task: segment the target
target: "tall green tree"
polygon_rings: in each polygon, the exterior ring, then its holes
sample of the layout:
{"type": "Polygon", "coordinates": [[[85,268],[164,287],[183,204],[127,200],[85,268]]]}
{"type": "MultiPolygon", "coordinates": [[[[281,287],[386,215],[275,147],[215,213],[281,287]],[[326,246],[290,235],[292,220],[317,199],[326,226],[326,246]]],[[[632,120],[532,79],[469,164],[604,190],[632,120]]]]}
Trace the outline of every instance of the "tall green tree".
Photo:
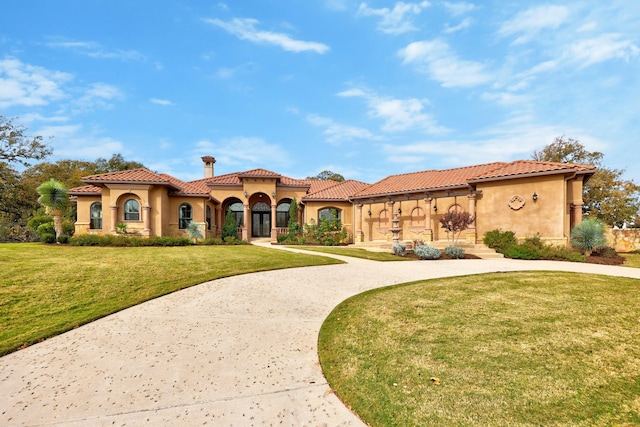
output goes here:
{"type": "Polygon", "coordinates": [[[69,205],[69,199],[68,190],[59,182],[54,179],[51,179],[43,183],[36,189],[40,195],[38,202],[45,207],[46,213],[52,216],[54,220],[54,227],[57,238],[63,234],[62,216],[69,205]]]}
{"type": "Polygon", "coordinates": [[[622,226],[626,224],[633,224],[640,210],[640,187],[632,180],[623,179],[624,170],[606,168],[603,163],[604,154],[600,152],[590,152],[577,140],[563,135],[556,138],[553,142],[539,151],[535,151],[532,156],[533,160],[592,165],[597,166],[597,171],[584,186],[583,203],[583,214],[588,217],[598,219],[611,226],[622,226]]]}
{"type": "Polygon", "coordinates": [[[98,174],[112,172],[136,169],[145,167],[143,164],[135,161],[128,161],[123,158],[122,154],[117,153],[112,155],[112,157],[108,159],[102,158],[98,158],[95,162],[95,169],[94,174],[98,174]]]}
{"type": "Polygon", "coordinates": [[[316,180],[329,180],[338,182],[342,182],[345,181],[345,177],[340,174],[327,170],[320,172],[319,174],[315,176],[311,176],[307,177],[307,179],[316,180]]]}

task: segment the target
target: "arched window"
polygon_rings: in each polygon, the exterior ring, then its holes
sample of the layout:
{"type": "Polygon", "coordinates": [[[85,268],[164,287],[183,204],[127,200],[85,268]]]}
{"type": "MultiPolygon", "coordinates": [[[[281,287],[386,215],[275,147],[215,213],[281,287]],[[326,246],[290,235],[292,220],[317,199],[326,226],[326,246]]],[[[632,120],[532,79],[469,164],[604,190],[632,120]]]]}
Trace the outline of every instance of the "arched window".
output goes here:
{"type": "Polygon", "coordinates": [[[333,220],[341,220],[341,210],[335,208],[329,207],[331,208],[327,208],[321,209],[318,213],[318,221],[320,222],[323,218],[330,221],[333,220]]]}
{"type": "Polygon", "coordinates": [[[205,220],[207,224],[207,230],[211,230],[212,228],[212,212],[211,207],[207,205],[206,207],[205,214],[205,220]]]}
{"type": "Polygon", "coordinates": [[[289,212],[291,204],[288,202],[281,202],[276,209],[276,227],[287,227],[289,222],[290,217],[289,212]]]}
{"type": "Polygon", "coordinates": [[[139,202],[133,199],[128,199],[124,205],[124,221],[140,221],[140,207],[139,202]]]}
{"type": "Polygon", "coordinates": [[[102,202],[94,202],[90,207],[90,229],[102,229],[102,202]]]}
{"type": "Polygon", "coordinates": [[[193,214],[191,205],[187,203],[184,203],[179,206],[179,229],[186,229],[191,221],[193,220],[193,214]]]}
{"type": "Polygon", "coordinates": [[[425,214],[423,209],[419,207],[416,207],[412,209],[411,216],[411,226],[415,227],[424,226],[425,224],[425,214]]]}
{"type": "Polygon", "coordinates": [[[387,209],[384,209],[380,211],[378,218],[378,227],[381,228],[388,228],[389,226],[389,213],[387,209]]]}
{"type": "Polygon", "coordinates": [[[237,202],[232,204],[227,208],[231,210],[231,214],[232,214],[238,226],[239,227],[243,226],[244,222],[244,207],[242,203],[241,202],[237,202]]]}

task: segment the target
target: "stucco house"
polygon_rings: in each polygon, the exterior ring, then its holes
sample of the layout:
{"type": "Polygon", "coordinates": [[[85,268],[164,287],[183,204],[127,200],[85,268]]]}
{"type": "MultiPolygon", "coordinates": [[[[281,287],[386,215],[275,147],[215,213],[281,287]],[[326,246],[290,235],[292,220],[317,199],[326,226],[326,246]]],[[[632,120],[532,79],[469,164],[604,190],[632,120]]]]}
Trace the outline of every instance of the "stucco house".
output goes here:
{"type": "Polygon", "coordinates": [[[532,161],[497,162],[445,170],[430,170],[390,176],[372,184],[351,180],[340,182],[289,178],[265,168],[214,176],[215,157],[204,156],[204,179],[186,182],[166,174],[155,173],[144,168],[83,177],[86,186],[71,189],[70,193],[77,203],[76,233],[114,234],[118,223],[125,223],[128,231],[144,236],[173,236],[182,234],[190,222],[198,223],[205,237],[212,237],[220,235],[225,216],[229,210],[239,224],[239,234],[242,239],[268,238],[276,243],[278,234],[286,231],[290,204],[295,197],[298,204],[298,222],[302,224],[319,221],[320,216],[338,215],[356,245],[384,245],[394,241],[439,241],[448,238],[438,223],[443,214],[452,210],[466,210],[476,219],[463,238],[470,243],[481,242],[484,233],[497,228],[514,231],[521,238],[538,235],[550,243],[567,244],[571,228],[582,220],[582,186],[596,172],[594,166],[532,161]]]}

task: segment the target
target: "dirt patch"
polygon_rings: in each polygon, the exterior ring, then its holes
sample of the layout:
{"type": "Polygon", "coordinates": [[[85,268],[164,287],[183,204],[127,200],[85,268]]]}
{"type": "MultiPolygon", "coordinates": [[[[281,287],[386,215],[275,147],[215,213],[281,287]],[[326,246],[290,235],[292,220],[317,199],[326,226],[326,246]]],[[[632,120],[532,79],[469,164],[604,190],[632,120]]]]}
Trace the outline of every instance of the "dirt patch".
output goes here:
{"type": "Polygon", "coordinates": [[[613,257],[591,256],[586,257],[586,262],[589,263],[607,265],[621,265],[625,262],[625,258],[620,256],[613,257]]]}

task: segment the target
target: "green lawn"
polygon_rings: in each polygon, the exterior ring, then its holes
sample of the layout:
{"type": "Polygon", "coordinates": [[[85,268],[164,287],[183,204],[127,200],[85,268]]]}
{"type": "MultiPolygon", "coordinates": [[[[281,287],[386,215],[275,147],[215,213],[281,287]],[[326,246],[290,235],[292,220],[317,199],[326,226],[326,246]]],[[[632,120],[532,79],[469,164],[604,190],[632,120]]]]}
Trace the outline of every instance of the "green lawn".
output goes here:
{"type": "Polygon", "coordinates": [[[342,400],[372,426],[583,426],[640,425],[640,280],[558,272],[522,272],[489,274],[427,281],[375,290],[354,297],[340,304],[325,321],[319,337],[319,353],[323,370],[331,386],[342,400]]]}
{"type": "Polygon", "coordinates": [[[631,254],[621,253],[620,255],[627,259],[623,265],[626,266],[631,267],[640,268],[640,254],[631,254]]]}
{"type": "Polygon", "coordinates": [[[325,257],[273,250],[252,246],[216,246],[128,248],[86,247],[34,244],[0,244],[0,355],[4,354],[104,316],[153,298],[213,279],[252,272],[302,266],[341,263],[336,260],[325,257]]]}

